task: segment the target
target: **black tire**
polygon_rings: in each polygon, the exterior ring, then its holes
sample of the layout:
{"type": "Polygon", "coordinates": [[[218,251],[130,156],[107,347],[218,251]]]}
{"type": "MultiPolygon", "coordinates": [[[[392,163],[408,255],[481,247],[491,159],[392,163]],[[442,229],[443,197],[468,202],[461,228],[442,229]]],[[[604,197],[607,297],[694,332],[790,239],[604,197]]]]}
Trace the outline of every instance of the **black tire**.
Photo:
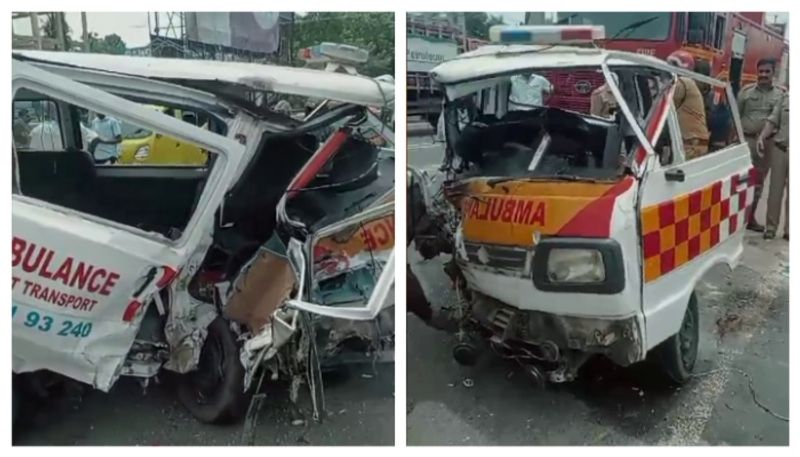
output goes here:
{"type": "Polygon", "coordinates": [[[12,378],[12,429],[16,424],[19,418],[23,400],[23,395],[20,388],[17,384],[15,374],[12,378]]]}
{"type": "Polygon", "coordinates": [[[204,423],[218,424],[233,423],[240,421],[244,415],[248,406],[249,394],[243,391],[244,370],[239,359],[239,347],[227,321],[219,315],[208,327],[208,334],[202,350],[197,370],[180,376],[178,383],[178,398],[195,418],[204,423]]]}
{"type": "Polygon", "coordinates": [[[672,336],[655,348],[656,360],[664,373],[674,384],[684,384],[691,376],[697,358],[699,343],[699,315],[697,299],[696,295],[692,292],[679,332],[672,336]]]}

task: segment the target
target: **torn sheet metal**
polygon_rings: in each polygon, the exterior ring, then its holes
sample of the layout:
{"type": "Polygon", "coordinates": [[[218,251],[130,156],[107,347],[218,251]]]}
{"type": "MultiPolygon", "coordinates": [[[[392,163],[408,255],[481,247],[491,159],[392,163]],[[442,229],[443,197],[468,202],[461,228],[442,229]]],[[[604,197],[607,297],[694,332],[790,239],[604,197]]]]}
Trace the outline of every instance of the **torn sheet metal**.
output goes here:
{"type": "Polygon", "coordinates": [[[272,360],[278,352],[293,336],[297,330],[298,318],[298,311],[290,309],[279,309],[272,317],[271,321],[257,334],[246,340],[242,347],[240,354],[240,361],[245,369],[244,390],[249,389],[257,369],[261,364],[272,360]]]}
{"type": "Polygon", "coordinates": [[[254,258],[244,267],[234,283],[224,310],[225,317],[246,325],[252,333],[257,334],[269,323],[272,315],[279,306],[289,297],[296,284],[295,275],[287,258],[263,246],[258,252],[254,258]]]}
{"type": "Polygon", "coordinates": [[[207,334],[207,328],[218,314],[215,306],[192,297],[188,292],[189,284],[198,271],[212,242],[212,224],[208,224],[206,231],[194,252],[185,264],[173,284],[172,296],[167,321],[164,330],[165,335],[170,348],[169,358],[163,368],[180,373],[186,373],[196,368],[207,334]]]}
{"type": "Polygon", "coordinates": [[[394,309],[390,307],[385,309],[372,321],[358,321],[330,318],[321,318],[316,321],[317,332],[319,336],[317,344],[322,357],[326,359],[336,356],[342,351],[342,343],[349,339],[355,338],[369,343],[368,355],[376,357],[378,353],[387,348],[393,343],[395,320],[394,309]]]}
{"type": "Polygon", "coordinates": [[[218,314],[214,306],[191,297],[188,292],[182,291],[174,303],[182,303],[180,311],[171,313],[165,327],[165,332],[170,348],[170,358],[164,367],[175,372],[184,373],[194,370],[197,366],[204,342],[208,333],[208,327],[218,314]]]}
{"type": "Polygon", "coordinates": [[[343,228],[337,232],[319,239],[315,241],[313,249],[314,261],[314,282],[318,283],[334,277],[346,271],[351,271],[367,267],[377,262],[385,263],[394,245],[394,213],[365,222],[356,222],[343,228]]]}

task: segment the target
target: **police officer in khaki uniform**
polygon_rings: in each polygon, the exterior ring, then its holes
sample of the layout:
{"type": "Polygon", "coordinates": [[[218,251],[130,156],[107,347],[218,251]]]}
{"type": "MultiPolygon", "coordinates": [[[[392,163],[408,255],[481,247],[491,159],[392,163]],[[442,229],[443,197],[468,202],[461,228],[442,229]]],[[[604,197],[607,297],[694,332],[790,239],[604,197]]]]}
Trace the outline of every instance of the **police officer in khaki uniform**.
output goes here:
{"type": "MultiPolygon", "coordinates": [[[[607,83],[603,85],[593,91],[590,100],[590,114],[594,116],[608,118],[613,118],[618,108],[616,100],[607,83]]],[[[612,73],[612,78],[616,84],[619,84],[618,78],[616,74],[612,73]]]]}
{"type": "Polygon", "coordinates": [[[776,63],[774,59],[766,58],[758,61],[757,65],[758,73],[758,82],[747,86],[740,91],[737,101],[743,130],[750,150],[753,164],[758,171],[760,179],[756,184],[753,204],[747,226],[747,229],[760,232],[765,228],[755,221],[755,213],[762,194],[763,182],[769,169],[769,157],[773,148],[773,138],[767,137],[764,142],[764,147],[762,151],[757,150],[757,138],[764,128],[768,117],[781,101],[784,91],[773,84],[773,80],[776,63]]]}
{"type": "MultiPolygon", "coordinates": [[[[709,144],[709,135],[704,98],[702,93],[693,79],[679,76],[673,97],[683,142],[685,157],[686,161],[702,156],[708,152],[709,144]]],[[[688,51],[679,50],[672,53],[666,60],[672,65],[691,71],[695,71],[695,59],[688,51]]]]}
{"type": "Polygon", "coordinates": [[[590,102],[590,114],[594,116],[606,118],[612,118],[617,109],[617,104],[612,93],[607,84],[604,84],[592,92],[590,102]]]}
{"type": "Polygon", "coordinates": [[[774,238],[780,219],[781,207],[784,197],[784,187],[787,193],[785,204],[784,238],[788,241],[789,233],[789,199],[788,194],[789,176],[789,96],[787,92],[772,111],[758,139],[757,146],[762,152],[768,138],[772,136],[774,146],[769,158],[770,162],[770,184],[768,194],[765,239],[770,239],[774,238]]]}

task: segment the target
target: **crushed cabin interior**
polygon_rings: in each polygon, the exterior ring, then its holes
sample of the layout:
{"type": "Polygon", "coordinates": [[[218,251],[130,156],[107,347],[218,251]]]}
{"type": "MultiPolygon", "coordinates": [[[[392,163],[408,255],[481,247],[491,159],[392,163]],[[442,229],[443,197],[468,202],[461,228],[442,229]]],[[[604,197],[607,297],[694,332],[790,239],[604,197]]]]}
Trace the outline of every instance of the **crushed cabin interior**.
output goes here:
{"type": "MultiPolygon", "coordinates": [[[[52,104],[62,139],[63,150],[35,150],[17,146],[17,156],[21,194],[54,204],[160,234],[173,239],[179,237],[194,209],[214,160],[212,155],[204,166],[168,165],[111,165],[97,164],[88,150],[81,125],[86,110],[24,89],[16,95],[14,102],[34,102],[52,104]]],[[[232,276],[273,233],[276,225],[276,208],[292,180],[333,131],[334,124],[358,125],[363,119],[366,108],[353,105],[343,105],[329,109],[305,124],[274,113],[267,113],[271,121],[281,121],[292,130],[265,133],[259,141],[258,150],[226,197],[213,248],[206,260],[215,263],[224,259],[225,272],[232,276]]],[[[286,204],[289,216],[302,221],[310,231],[357,213],[393,187],[393,155],[378,152],[380,148],[358,136],[357,129],[347,126],[342,131],[346,138],[337,148],[332,160],[286,204]]],[[[209,130],[222,135],[227,135],[227,124],[213,113],[200,112],[199,117],[209,121],[209,130]]],[[[145,102],[178,109],[182,107],[150,99],[145,102]]]]}
{"type": "MultiPolygon", "coordinates": [[[[536,74],[537,68],[511,74],[503,75],[499,83],[494,75],[486,87],[477,92],[449,101],[446,107],[446,126],[450,149],[445,160],[452,167],[457,156],[467,167],[456,167],[463,176],[495,176],[513,178],[562,177],[566,179],[573,177],[600,180],[614,180],[621,177],[620,158],[627,160],[639,144],[625,116],[619,115],[612,119],[598,117],[554,107],[532,105],[516,110],[507,109],[512,76],[536,74]]],[[[618,76],[621,94],[643,128],[646,117],[640,113],[649,113],[655,94],[648,89],[653,82],[662,91],[671,77],[666,73],[642,67],[624,66],[610,69],[618,76]]],[[[574,67],[562,71],[601,71],[596,68],[574,67]]]]}

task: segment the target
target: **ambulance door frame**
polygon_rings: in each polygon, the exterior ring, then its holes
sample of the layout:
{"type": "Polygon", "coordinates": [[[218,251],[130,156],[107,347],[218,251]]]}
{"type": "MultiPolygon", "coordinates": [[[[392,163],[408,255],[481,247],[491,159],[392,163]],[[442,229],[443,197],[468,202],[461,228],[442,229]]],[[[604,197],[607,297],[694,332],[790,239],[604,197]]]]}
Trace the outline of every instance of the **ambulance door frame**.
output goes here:
{"type": "Polygon", "coordinates": [[[80,211],[20,193],[13,195],[14,199],[50,210],[78,216],[90,222],[126,232],[130,234],[162,244],[176,251],[192,251],[203,236],[198,230],[202,224],[216,209],[213,196],[215,187],[228,188],[234,177],[235,169],[239,166],[243,153],[243,147],[229,139],[200,129],[146,108],[135,102],[127,100],[109,92],[17,59],[12,59],[12,98],[20,86],[57,98],[57,102],[66,103],[78,106],[93,104],[105,110],[107,114],[129,123],[136,124],[155,130],[152,126],[159,126],[162,132],[184,141],[195,144],[218,155],[214,169],[210,170],[200,197],[196,204],[180,238],[172,240],[160,234],[140,229],[132,225],[120,223],[91,213],[80,211]],[[101,94],[89,103],[86,96],[74,96],[71,91],[76,89],[101,94]],[[56,83],[44,84],[40,78],[51,74],[56,83]],[[109,97],[113,97],[114,102],[109,101],[109,97]]]}
{"type": "Polygon", "coordinates": [[[310,291],[306,286],[313,283],[313,248],[317,240],[336,233],[340,230],[353,224],[381,218],[395,213],[395,201],[372,207],[362,212],[324,227],[317,231],[308,242],[307,249],[300,240],[292,239],[289,244],[289,255],[298,283],[297,293],[295,297],[286,301],[287,306],[295,309],[327,317],[357,321],[372,320],[389,305],[389,293],[393,290],[395,271],[395,248],[393,247],[388,259],[379,276],[369,300],[362,306],[339,307],[322,305],[307,301],[304,297],[310,295],[310,291]]]}
{"type": "MultiPolygon", "coordinates": [[[[651,176],[654,172],[661,172],[665,174],[671,170],[679,170],[687,164],[696,160],[702,160],[708,156],[696,158],[691,161],[686,160],[680,128],[674,103],[671,101],[666,125],[670,127],[670,139],[678,153],[674,155],[671,163],[662,166],[658,160],[654,160],[641,180],[639,200],[640,203],[645,194],[644,189],[651,176]]],[[[717,87],[724,85],[728,99],[728,105],[731,112],[738,137],[737,143],[732,143],[721,150],[710,152],[710,157],[725,153],[724,149],[740,146],[744,143],[741,123],[738,114],[731,104],[731,101],[735,101],[731,85],[718,81],[717,87]]],[[[648,311],[652,318],[652,309],[646,305],[645,300],[644,261],[642,249],[640,251],[642,278],[641,286],[642,290],[642,298],[641,302],[643,317],[645,324],[645,344],[650,350],[657,345],[651,343],[653,331],[647,331],[648,328],[654,329],[653,325],[648,325],[648,311]]],[[[706,262],[708,266],[698,278],[702,277],[708,269],[723,262],[724,256],[706,262]]],[[[639,229],[639,237],[642,238],[641,223],[637,217],[637,225],[639,229]]],[[[641,215],[643,208],[639,202],[636,214],[641,215]]],[[[695,192],[697,188],[686,189],[686,193],[695,192]]],[[[665,339],[661,333],[658,344],[665,339]]],[[[694,78],[693,73],[686,76],[694,78]]],[[[692,289],[696,288],[696,282],[692,289]]]]}

